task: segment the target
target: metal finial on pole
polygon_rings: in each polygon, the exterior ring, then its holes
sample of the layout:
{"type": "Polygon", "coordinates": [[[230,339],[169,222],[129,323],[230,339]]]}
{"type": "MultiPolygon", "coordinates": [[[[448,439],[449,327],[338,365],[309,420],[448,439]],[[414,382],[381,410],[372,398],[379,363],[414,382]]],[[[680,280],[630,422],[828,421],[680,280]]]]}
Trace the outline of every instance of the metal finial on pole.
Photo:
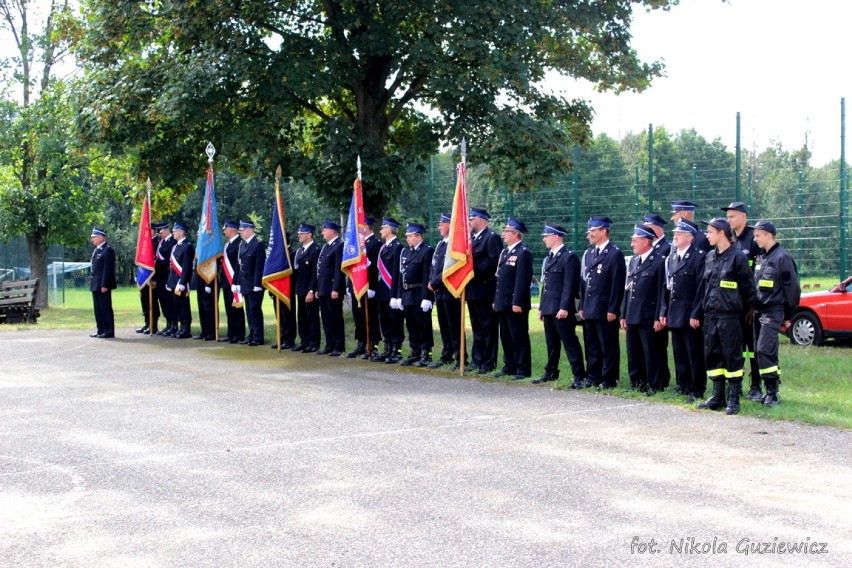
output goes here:
{"type": "Polygon", "coordinates": [[[461,145],[461,159],[463,163],[466,163],[466,159],[467,147],[465,138],[462,138],[461,145]]]}
{"type": "Polygon", "coordinates": [[[360,155],[358,155],[357,158],[356,162],[357,166],[357,177],[360,181],[361,177],[361,164],[360,155]]]}
{"type": "Polygon", "coordinates": [[[280,165],[278,165],[275,171],[275,176],[276,182],[280,181],[280,179],[282,175],[282,170],[280,165]]]}
{"type": "Polygon", "coordinates": [[[150,201],[150,196],[152,189],[152,183],[150,179],[150,177],[148,177],[146,183],[146,188],[149,199],[150,201]]]}
{"type": "Polygon", "coordinates": [[[205,151],[208,158],[209,163],[212,165],[214,157],[216,153],[216,150],[212,142],[208,142],[205,151]]]}

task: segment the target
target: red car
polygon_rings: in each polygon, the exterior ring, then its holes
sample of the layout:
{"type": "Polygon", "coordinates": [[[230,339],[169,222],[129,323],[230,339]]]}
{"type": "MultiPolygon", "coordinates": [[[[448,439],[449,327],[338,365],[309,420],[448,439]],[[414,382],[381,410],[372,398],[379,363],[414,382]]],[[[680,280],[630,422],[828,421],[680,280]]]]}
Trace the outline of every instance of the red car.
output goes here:
{"type": "Polygon", "coordinates": [[[852,337],[852,277],[849,277],[829,290],[802,294],[798,308],[791,321],[791,326],[787,333],[792,343],[805,346],[810,345],[821,345],[826,338],[839,337],[852,337]]]}

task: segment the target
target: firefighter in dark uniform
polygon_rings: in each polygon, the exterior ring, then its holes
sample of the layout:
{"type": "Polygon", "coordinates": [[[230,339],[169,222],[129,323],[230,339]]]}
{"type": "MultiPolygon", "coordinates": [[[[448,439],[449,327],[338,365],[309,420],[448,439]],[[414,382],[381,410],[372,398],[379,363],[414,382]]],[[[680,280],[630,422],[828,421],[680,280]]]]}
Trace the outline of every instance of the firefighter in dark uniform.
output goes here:
{"type": "MultiPolygon", "coordinates": [[[[652,244],[652,248],[655,254],[661,256],[665,262],[672,249],[672,245],[666,237],[664,229],[668,223],[657,213],[649,212],[644,215],[643,220],[644,224],[650,228],[655,234],[655,238],[652,244]]],[[[655,347],[655,352],[660,363],[660,384],[661,390],[665,390],[669,387],[671,376],[668,361],[669,332],[667,328],[663,327],[661,331],[657,332],[653,335],[653,339],[655,347]]]]}
{"type": "Polygon", "coordinates": [[[313,353],[319,350],[321,335],[320,327],[319,306],[313,292],[316,288],[316,267],[319,254],[319,247],[314,241],[315,227],[305,223],[301,223],[297,231],[297,238],[300,245],[293,257],[293,267],[295,276],[295,295],[297,303],[297,324],[300,342],[293,347],[293,351],[300,351],[304,353],[313,353]]]}
{"type": "MultiPolygon", "coordinates": [[[[155,275],[152,275],[147,284],[139,289],[140,297],[140,301],[143,317],[143,325],[135,330],[138,333],[148,335],[153,332],[156,333],[158,329],[158,320],[160,316],[160,312],[159,303],[156,291],[156,283],[155,275]],[[149,329],[149,325],[153,325],[153,330],[149,329]],[[153,314],[151,314],[151,309],[153,309],[153,314]]],[[[151,224],[152,238],[152,250],[156,251],[158,247],[160,239],[158,235],[161,226],[155,224],[151,224]]]]}
{"type": "MultiPolygon", "coordinates": [[[[296,342],[297,330],[297,307],[294,292],[297,274],[294,270],[290,276],[288,293],[291,303],[289,307],[274,294],[270,290],[268,294],[274,305],[278,299],[278,304],[277,308],[281,321],[278,327],[279,335],[279,340],[272,343],[271,348],[277,350],[280,342],[281,350],[291,350],[294,346],[296,342]]],[[[292,247],[291,236],[289,232],[285,232],[284,237],[288,247],[292,247]]],[[[287,252],[291,263],[291,266],[294,259],[296,251],[291,248],[287,252]]],[[[269,255],[269,251],[267,251],[267,258],[269,255]]]]}
{"type": "Polygon", "coordinates": [[[654,251],[652,244],[656,236],[651,228],[644,224],[636,224],[631,242],[633,253],[627,269],[625,293],[621,308],[621,328],[626,331],[626,342],[628,362],[628,372],[632,389],[643,392],[646,396],[650,396],[661,390],[661,366],[665,363],[660,360],[654,335],[660,333],[663,328],[660,318],[663,300],[663,290],[665,283],[665,266],[663,257],[654,251]]]}
{"type": "Polygon", "coordinates": [[[180,339],[192,337],[191,330],[192,319],[189,293],[195,255],[194,247],[187,237],[188,227],[183,223],[175,222],[172,229],[176,242],[171,252],[170,261],[170,271],[167,286],[167,290],[174,295],[173,300],[176,312],[176,317],[180,327],[173,332],[172,337],[180,339]]]}
{"type": "Polygon", "coordinates": [[[442,342],[442,350],[440,358],[430,364],[428,368],[437,368],[449,364],[454,364],[456,370],[460,363],[461,331],[461,313],[462,307],[460,299],[455,297],[445,286],[442,276],[448,245],[451,216],[441,212],[437,225],[441,239],[436,245],[431,263],[429,289],[434,292],[439,326],[442,342]]]}
{"type": "Polygon", "coordinates": [[[416,223],[409,223],[405,233],[408,246],[403,248],[401,252],[398,271],[394,279],[394,287],[395,305],[401,305],[403,312],[409,339],[410,355],[399,363],[405,366],[427,367],[432,361],[431,354],[433,343],[432,312],[434,293],[428,288],[433,249],[422,240],[425,230],[423,225],[416,223]]]}
{"type": "Polygon", "coordinates": [[[587,239],[592,246],[584,252],[582,264],[581,295],[579,312],[584,321],[584,338],[586,357],[587,379],[584,385],[605,389],[615,388],[618,382],[620,359],[618,318],[624,293],[626,274],[624,255],[620,249],[608,239],[612,220],[604,216],[593,216],[589,219],[587,239]]]}
{"type": "Polygon", "coordinates": [[[700,230],[696,224],[686,220],[681,220],[676,224],[673,234],[674,251],[666,258],[666,271],[667,279],[661,321],[671,332],[676,384],[675,394],[687,395],[687,402],[691,403],[704,397],[706,388],[706,372],[703,349],[703,331],[700,324],[702,298],[697,296],[697,290],[704,273],[705,253],[697,249],[693,244],[694,237],[700,230]]]}
{"type": "Polygon", "coordinates": [[[493,309],[493,303],[496,286],[496,270],[500,255],[503,248],[500,237],[488,227],[490,216],[486,210],[472,207],[469,214],[470,227],[473,234],[471,241],[474,275],[465,288],[465,295],[468,306],[473,337],[471,355],[473,371],[482,374],[488,374],[494,371],[497,360],[499,327],[497,317],[493,309]]]}
{"type": "Polygon", "coordinates": [[[235,277],[238,268],[240,243],[239,232],[239,223],[232,220],[225,220],[222,229],[227,242],[224,246],[220,267],[220,286],[223,291],[227,324],[227,335],[218,340],[222,342],[228,342],[234,344],[244,340],[246,335],[246,327],[245,314],[241,295],[235,291],[238,283],[235,277]],[[238,306],[234,305],[236,299],[238,306]]]}
{"type": "Polygon", "coordinates": [[[155,253],[155,273],[154,280],[156,284],[155,293],[160,306],[160,311],[166,321],[166,327],[154,332],[159,335],[169,336],[177,331],[177,318],[173,292],[167,290],[166,286],[169,278],[171,253],[176,241],[167,223],[157,223],[159,241],[155,253]]]}
{"type": "Polygon", "coordinates": [[[573,373],[572,389],[583,388],[586,374],[582,350],[576,332],[576,314],[581,284],[580,280],[580,262],[575,253],[564,245],[565,228],[553,223],[546,223],[542,235],[549,252],[543,263],[541,284],[542,288],[539,307],[539,319],[543,321],[548,359],[542,376],[531,382],[536,383],[556,381],[559,377],[560,342],[566,353],[573,373]]]}
{"type": "Polygon", "coordinates": [[[325,338],[325,347],[316,354],[337,357],[343,354],[345,350],[345,331],[343,315],[343,302],[345,294],[346,278],[341,269],[343,246],[343,242],[340,236],[341,226],[330,220],[326,220],[323,224],[321,234],[325,242],[320,251],[317,262],[317,274],[316,287],[314,291],[319,305],[320,316],[325,338]]]}
{"type": "Polygon", "coordinates": [[[530,288],[533,274],[533,256],[523,242],[523,236],[527,231],[525,224],[517,218],[509,217],[502,231],[503,241],[507,246],[501,253],[498,262],[493,308],[498,318],[500,339],[503,351],[503,368],[495,372],[496,376],[511,375],[513,380],[522,380],[531,376],[531,356],[529,332],[529,312],[531,308],[530,288]]]}
{"type": "Polygon", "coordinates": [[[96,332],[89,335],[94,338],[114,338],[114,314],[112,304],[111,291],[116,288],[115,265],[115,252],[106,242],[107,235],[105,229],[94,227],[91,234],[91,242],[95,247],[91,259],[91,279],[90,288],[93,298],[93,306],[96,323],[96,332]]]}
{"type": "MultiPolygon", "coordinates": [[[[696,204],[685,200],[672,201],[672,213],[671,220],[675,223],[682,219],[688,220],[696,224],[695,215],[696,204]]],[[[706,253],[710,251],[712,247],[704,233],[700,232],[695,237],[693,244],[696,248],[706,253]]]]}
{"type": "Polygon", "coordinates": [[[381,331],[379,327],[378,304],[375,298],[378,281],[378,270],[377,261],[381,244],[373,231],[376,222],[373,218],[365,217],[365,250],[368,261],[367,271],[368,277],[368,289],[366,295],[360,299],[360,307],[354,299],[351,280],[348,284],[348,288],[353,299],[352,313],[355,330],[356,348],[345,356],[348,358],[354,358],[359,357],[365,360],[369,359],[375,354],[376,346],[381,340],[381,331]],[[369,341],[372,352],[367,352],[367,328],[369,328],[369,341]]]}
{"type": "Polygon", "coordinates": [[[379,309],[379,321],[384,344],[384,351],[373,356],[370,361],[376,362],[399,363],[402,358],[400,349],[404,340],[404,325],[401,307],[397,308],[394,293],[394,281],[398,268],[402,246],[397,237],[399,222],[392,218],[385,217],[380,228],[380,234],[382,242],[377,259],[378,279],[375,298],[379,309]]]}
{"type": "Polygon", "coordinates": [[[799,303],[801,293],[795,261],[776,241],[776,225],[770,221],[762,220],[754,226],[754,238],[761,252],[756,261],[754,278],[757,286],[754,320],[754,340],[760,376],[766,388],[766,394],[763,400],[764,406],[771,407],[779,404],[779,386],[780,380],[778,354],[779,346],[777,333],[786,331],[790,326],[790,321],[799,303]]]}
{"type": "Polygon", "coordinates": [[[715,248],[706,255],[704,274],[696,294],[702,299],[705,362],[708,378],[713,381],[713,393],[711,397],[696,406],[713,410],[726,409],[726,414],[732,415],[739,412],[739,400],[744,364],[742,352],[742,331],[741,320],[752,307],[755,297],[755,287],[752,272],[744,255],[732,247],[733,233],[726,219],[715,218],[708,222],[708,242],[715,248]]]}
{"type": "Polygon", "coordinates": [[[237,273],[238,291],[242,296],[244,301],[248,331],[247,337],[238,343],[245,345],[259,346],[264,344],[264,320],[262,306],[264,297],[262,285],[263,270],[266,258],[266,252],[265,247],[255,235],[254,230],[255,226],[252,222],[243,220],[239,225],[240,242],[238,254],[238,269],[237,273]]]}
{"type": "MultiPolygon", "coordinates": [[[[760,253],[760,249],[754,241],[754,235],[753,228],[748,225],[748,209],[744,202],[732,202],[729,206],[720,208],[725,214],[734,236],[734,248],[746,255],[750,268],[754,269],[754,264],[757,257],[760,253]]],[[[757,361],[755,357],[753,317],[754,313],[748,313],[743,320],[743,355],[749,367],[750,373],[750,388],[746,399],[763,402],[763,395],[760,385],[760,375],[757,361]]]]}
{"type": "Polygon", "coordinates": [[[190,289],[196,291],[196,302],[198,311],[200,327],[200,331],[198,335],[191,337],[195,340],[214,341],[216,332],[214,310],[217,302],[214,299],[212,283],[208,283],[197,273],[197,258],[193,258],[192,273],[190,284],[190,289]]]}

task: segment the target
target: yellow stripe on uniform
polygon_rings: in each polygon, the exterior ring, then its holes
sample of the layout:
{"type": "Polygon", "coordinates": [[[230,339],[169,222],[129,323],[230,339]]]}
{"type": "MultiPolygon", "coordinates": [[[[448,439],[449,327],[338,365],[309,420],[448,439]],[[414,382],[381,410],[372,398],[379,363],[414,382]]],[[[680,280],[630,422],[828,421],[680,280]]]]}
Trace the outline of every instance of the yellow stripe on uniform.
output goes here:
{"type": "Polygon", "coordinates": [[[712,370],[708,370],[707,373],[708,378],[711,378],[725,375],[725,369],[714,369],[712,370]]]}
{"type": "Polygon", "coordinates": [[[762,375],[771,373],[775,372],[776,374],[779,370],[777,365],[762,369],[759,369],[759,374],[762,375]]]}
{"type": "Polygon", "coordinates": [[[737,371],[728,371],[724,372],[725,378],[734,378],[743,377],[744,373],[743,369],[741,369],[737,371]]]}
{"type": "Polygon", "coordinates": [[[759,279],[758,283],[759,287],[764,288],[773,288],[774,286],[774,280],[759,279]]]}
{"type": "Polygon", "coordinates": [[[736,281],[729,281],[724,280],[720,281],[720,288],[733,289],[737,289],[738,285],[736,281]]]}
{"type": "Polygon", "coordinates": [[[743,351],[743,357],[747,359],[751,359],[755,357],[755,356],[754,352],[748,351],[743,351]]]}

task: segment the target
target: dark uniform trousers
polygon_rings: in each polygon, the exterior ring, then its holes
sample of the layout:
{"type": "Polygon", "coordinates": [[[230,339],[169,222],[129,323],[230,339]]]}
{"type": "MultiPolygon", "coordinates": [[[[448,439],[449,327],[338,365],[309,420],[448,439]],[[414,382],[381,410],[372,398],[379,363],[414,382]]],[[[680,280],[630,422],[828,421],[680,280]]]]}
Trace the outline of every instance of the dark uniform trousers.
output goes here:
{"type": "Polygon", "coordinates": [[[242,284],[241,287],[241,292],[243,296],[249,332],[247,339],[250,341],[264,344],[264,321],[262,309],[264,294],[262,290],[256,292],[249,288],[248,291],[242,291],[242,284]]]}
{"type": "Polygon", "coordinates": [[[115,270],[115,252],[105,243],[93,251],[91,262],[91,270],[92,278],[90,287],[93,297],[93,307],[98,334],[114,335],[114,315],[112,304],[111,291],[116,287],[115,270]],[[101,288],[107,288],[107,292],[102,292],[101,288]]]}
{"type": "Polygon", "coordinates": [[[164,316],[167,321],[167,325],[174,323],[178,320],[176,311],[173,292],[167,290],[166,286],[168,279],[170,267],[170,257],[172,248],[175,246],[176,242],[173,236],[170,236],[166,239],[160,241],[156,250],[157,254],[155,261],[155,276],[156,286],[154,290],[156,298],[160,307],[160,313],[164,316]]]}
{"type": "Polygon", "coordinates": [[[158,320],[160,316],[160,308],[156,288],[149,283],[140,289],[140,301],[144,320],[143,327],[152,325],[155,332],[158,328],[158,320]],[[153,314],[150,312],[153,304],[153,314]]]}
{"type": "Polygon", "coordinates": [[[472,343],[471,354],[472,364],[483,372],[489,372],[495,369],[497,361],[499,336],[499,319],[493,308],[493,301],[496,288],[496,269],[503,246],[502,241],[490,228],[487,227],[472,239],[472,254],[474,265],[474,276],[466,288],[466,298],[472,331],[472,343]]]}
{"type": "Polygon", "coordinates": [[[461,315],[462,305],[460,299],[454,297],[447,291],[448,298],[436,299],[437,314],[442,344],[441,360],[448,362],[453,360],[460,361],[461,336],[461,315]]]}
{"type": "Polygon", "coordinates": [[[174,269],[170,274],[168,285],[173,295],[173,300],[176,318],[188,331],[192,321],[190,298],[190,285],[192,277],[195,252],[194,247],[187,238],[175,245],[172,250],[173,259],[181,268],[180,276],[174,269]],[[185,285],[184,291],[178,291],[178,285],[185,285]]]}
{"type": "Polygon", "coordinates": [[[244,302],[248,327],[248,335],[247,340],[251,343],[264,344],[264,320],[262,308],[264,293],[261,286],[263,269],[266,257],[265,246],[253,235],[248,241],[242,241],[239,245],[239,259],[238,282],[244,302]],[[259,288],[258,292],[253,290],[259,288]]]}
{"type": "Polygon", "coordinates": [[[365,293],[360,300],[356,300],[353,293],[352,298],[353,305],[352,307],[353,321],[355,328],[355,340],[367,343],[367,327],[369,327],[369,333],[370,342],[373,347],[380,342],[382,336],[379,321],[379,303],[374,299],[367,298],[369,294],[365,293]],[[369,319],[369,326],[367,324],[369,319]]]}
{"type": "Polygon", "coordinates": [[[310,302],[306,302],[306,297],[308,292],[316,289],[316,263],[319,249],[315,243],[311,242],[307,248],[303,246],[298,248],[293,256],[293,261],[295,280],[294,293],[296,305],[297,327],[300,340],[300,345],[303,349],[308,348],[314,348],[319,349],[321,336],[319,309],[316,298],[310,302]]]}
{"type": "Polygon", "coordinates": [[[340,269],[342,258],[343,241],[338,237],[333,241],[324,245],[321,249],[317,261],[317,286],[316,291],[323,330],[325,337],[325,348],[333,352],[345,352],[345,332],[343,316],[343,300],[345,293],[345,275],[340,269]],[[330,296],[335,290],[339,296],[335,299],[330,296]]]}
{"type": "Polygon", "coordinates": [[[433,346],[432,309],[424,312],[421,307],[422,300],[433,302],[434,294],[428,288],[433,249],[422,241],[416,248],[404,247],[401,253],[399,268],[394,281],[394,288],[395,296],[401,299],[406,326],[412,351],[422,350],[426,355],[431,352],[433,346]]]}
{"type": "Polygon", "coordinates": [[[380,247],[377,262],[380,274],[376,289],[377,290],[375,299],[378,306],[379,322],[383,339],[387,343],[393,345],[401,345],[405,339],[403,311],[391,309],[390,301],[393,296],[393,280],[398,269],[402,246],[398,240],[392,240],[390,244],[386,243],[380,247]],[[390,287],[385,281],[386,277],[389,281],[390,287]]]}
{"type": "Polygon", "coordinates": [[[402,344],[405,339],[404,315],[402,311],[391,309],[389,300],[378,302],[379,315],[381,331],[385,342],[392,344],[402,344]]]}
{"type": "Polygon", "coordinates": [[[309,303],[305,299],[305,295],[297,295],[297,324],[300,340],[300,344],[304,347],[312,347],[319,348],[320,344],[320,323],[318,302],[315,300],[309,303]]]}
{"type": "Polygon", "coordinates": [[[345,349],[345,333],[343,323],[343,298],[332,299],[330,295],[323,295],[318,298],[319,309],[322,322],[322,326],[326,341],[325,348],[334,351],[343,352],[345,349]]]}
{"type": "Polygon", "coordinates": [[[580,271],[578,258],[572,251],[563,246],[555,253],[551,251],[545,259],[542,269],[542,289],[539,307],[544,330],[547,349],[547,361],[545,367],[546,373],[559,377],[560,346],[565,349],[575,382],[584,381],[586,374],[583,353],[576,332],[577,321],[576,316],[576,300],[579,296],[580,284],[580,271]],[[565,319],[556,319],[557,312],[562,308],[569,313],[565,319]]]}
{"type": "Polygon", "coordinates": [[[707,377],[712,380],[719,380],[730,379],[741,380],[743,375],[744,360],[742,348],[742,328],[740,316],[732,315],[705,314],[704,327],[704,341],[705,363],[707,371],[707,377]]]}
{"type": "Polygon", "coordinates": [[[754,318],[754,336],[753,341],[755,345],[756,355],[760,377],[765,380],[779,380],[779,367],[778,352],[779,348],[778,331],[785,320],[783,308],[760,311],[754,318]]]}
{"type": "Polygon", "coordinates": [[[663,289],[665,285],[665,263],[662,256],[652,251],[642,262],[640,255],[631,258],[621,316],[627,322],[626,339],[628,362],[628,373],[632,388],[641,390],[650,389],[657,391],[662,390],[662,367],[664,363],[659,356],[659,340],[655,336],[662,332],[654,332],[653,323],[659,319],[663,301],[663,289]]]}
{"type": "MultiPolygon", "coordinates": [[[[236,341],[241,341],[245,339],[246,335],[246,324],[244,306],[233,307],[234,295],[231,289],[231,283],[228,282],[228,278],[225,274],[223,265],[219,281],[223,294],[227,324],[227,336],[229,340],[236,341]]],[[[239,260],[238,256],[241,239],[238,237],[226,244],[223,254],[227,256],[233,270],[237,270],[239,260]]],[[[234,285],[239,284],[235,280],[234,285]]],[[[222,261],[224,266],[224,257],[222,261]]]]}
{"type": "Polygon", "coordinates": [[[675,370],[676,381],[682,392],[689,394],[697,398],[703,397],[705,393],[707,380],[703,344],[703,332],[702,328],[695,329],[691,327],[671,328],[672,346],[675,370]]]}
{"type": "Polygon", "coordinates": [[[214,313],[216,302],[212,288],[212,284],[206,284],[201,280],[196,291],[196,295],[200,324],[201,328],[200,335],[205,338],[213,338],[216,334],[214,313]],[[212,291],[208,293],[204,290],[205,287],[210,287],[212,291]]]}
{"type": "Polygon", "coordinates": [[[529,331],[530,287],[532,276],[532,255],[522,241],[501,252],[497,267],[494,307],[499,319],[499,331],[503,354],[504,365],[501,373],[527,377],[531,375],[531,355],[529,331]],[[517,304],[522,310],[519,314],[512,310],[517,304]]]}
{"type": "Polygon", "coordinates": [[[624,256],[620,249],[610,242],[596,257],[593,248],[586,251],[583,260],[584,276],[581,308],[584,313],[584,341],[588,380],[588,384],[610,388],[617,386],[620,368],[619,327],[618,318],[611,322],[607,319],[608,312],[618,315],[624,291],[625,276],[624,256]]]}

